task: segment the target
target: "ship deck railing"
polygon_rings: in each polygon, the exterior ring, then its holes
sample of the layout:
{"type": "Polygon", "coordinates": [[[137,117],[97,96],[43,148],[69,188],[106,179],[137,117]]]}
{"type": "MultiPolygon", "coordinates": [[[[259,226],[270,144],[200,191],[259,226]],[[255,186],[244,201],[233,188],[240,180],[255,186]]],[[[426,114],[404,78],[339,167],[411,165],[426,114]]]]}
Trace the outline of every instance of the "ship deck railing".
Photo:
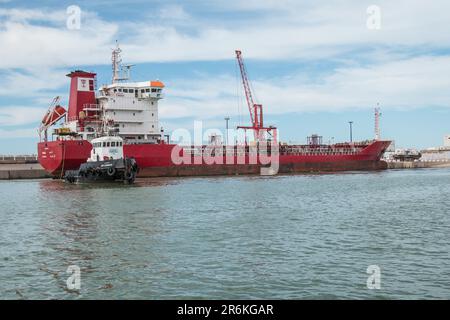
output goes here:
{"type": "Polygon", "coordinates": [[[99,104],[83,104],[83,111],[100,111],[101,109],[99,104]]]}
{"type": "MultiPolygon", "coordinates": [[[[207,148],[211,155],[236,156],[241,156],[254,154],[265,155],[263,154],[271,155],[273,150],[269,146],[266,148],[259,148],[241,145],[237,146],[211,145],[204,145],[200,146],[181,146],[184,154],[194,157],[203,155],[207,148]]],[[[280,147],[278,151],[279,155],[315,156],[329,156],[356,155],[360,153],[363,148],[311,148],[307,148],[310,146],[306,146],[303,148],[286,148],[280,147]]]]}

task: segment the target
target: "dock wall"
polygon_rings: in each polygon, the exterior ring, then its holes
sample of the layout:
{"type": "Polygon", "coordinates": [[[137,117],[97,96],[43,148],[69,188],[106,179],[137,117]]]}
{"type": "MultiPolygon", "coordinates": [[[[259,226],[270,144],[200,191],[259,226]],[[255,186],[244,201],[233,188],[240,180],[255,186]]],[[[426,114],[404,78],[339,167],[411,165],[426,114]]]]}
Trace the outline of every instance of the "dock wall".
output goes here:
{"type": "Polygon", "coordinates": [[[445,168],[450,167],[450,161],[446,160],[435,160],[433,161],[391,161],[387,162],[388,166],[388,169],[406,169],[427,168],[445,168]]]}
{"type": "MultiPolygon", "coordinates": [[[[36,179],[49,178],[51,177],[41,166],[36,160],[2,160],[0,157],[0,180],[25,179],[36,179]]],[[[387,169],[406,169],[429,168],[450,168],[450,161],[442,160],[436,160],[434,161],[393,161],[387,162],[387,169]]],[[[154,176],[172,176],[195,175],[191,171],[187,172],[176,172],[176,174],[170,174],[167,172],[153,172],[156,168],[151,170],[146,168],[142,172],[141,176],[149,177],[154,176]]],[[[249,174],[250,172],[243,170],[241,174],[249,174]]],[[[237,169],[233,166],[233,170],[237,169]]],[[[280,171],[285,172],[285,169],[280,171]]],[[[212,172],[208,174],[215,174],[212,172]]],[[[228,171],[227,174],[231,174],[228,171]]]]}
{"type": "Polygon", "coordinates": [[[33,179],[48,178],[50,177],[37,161],[29,160],[0,160],[0,180],[23,179],[33,179]]]}

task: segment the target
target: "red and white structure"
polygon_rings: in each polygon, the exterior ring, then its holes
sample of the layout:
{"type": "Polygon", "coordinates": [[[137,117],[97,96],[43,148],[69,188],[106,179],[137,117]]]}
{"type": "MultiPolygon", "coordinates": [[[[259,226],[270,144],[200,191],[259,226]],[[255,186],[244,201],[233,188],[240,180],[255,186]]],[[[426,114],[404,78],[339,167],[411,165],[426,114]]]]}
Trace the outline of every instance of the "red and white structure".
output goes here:
{"type": "Polygon", "coordinates": [[[263,106],[260,104],[255,103],[248,78],[247,72],[243,61],[242,54],[241,50],[236,50],[235,52],[240,71],[247,104],[250,116],[251,126],[238,126],[237,129],[252,130],[254,133],[254,139],[258,142],[267,140],[266,139],[265,133],[270,134],[276,143],[276,128],[272,126],[264,127],[263,106]]]}

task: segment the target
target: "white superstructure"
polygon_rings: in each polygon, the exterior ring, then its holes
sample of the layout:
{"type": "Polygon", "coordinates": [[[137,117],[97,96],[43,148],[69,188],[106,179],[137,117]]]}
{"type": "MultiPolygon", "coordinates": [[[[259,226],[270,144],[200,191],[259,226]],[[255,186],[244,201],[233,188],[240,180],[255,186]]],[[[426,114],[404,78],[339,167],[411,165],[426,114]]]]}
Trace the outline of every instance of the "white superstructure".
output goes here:
{"type": "Polygon", "coordinates": [[[93,146],[90,157],[87,162],[103,161],[108,160],[114,160],[120,159],[124,157],[123,152],[123,141],[120,137],[108,136],[101,137],[91,140],[92,146],[93,146]]]}
{"type": "Polygon", "coordinates": [[[165,85],[160,81],[147,81],[145,82],[119,82],[108,85],[101,88],[99,96],[97,97],[100,110],[102,110],[104,118],[113,122],[117,131],[116,133],[132,144],[134,142],[138,143],[143,142],[154,143],[161,138],[161,131],[158,118],[158,102],[163,96],[162,91],[165,85]]]}
{"type": "Polygon", "coordinates": [[[158,103],[163,97],[164,84],[158,80],[138,82],[129,81],[131,65],[121,66],[120,48],[117,46],[112,53],[112,66],[113,72],[112,83],[100,87],[97,95],[95,94],[96,80],[96,74],[79,70],[72,72],[68,75],[71,79],[71,91],[69,107],[69,111],[61,130],[55,133],[59,135],[60,139],[78,139],[91,140],[106,135],[115,135],[123,138],[126,144],[141,143],[158,143],[164,139],[164,134],[160,126],[158,116],[158,103]]]}

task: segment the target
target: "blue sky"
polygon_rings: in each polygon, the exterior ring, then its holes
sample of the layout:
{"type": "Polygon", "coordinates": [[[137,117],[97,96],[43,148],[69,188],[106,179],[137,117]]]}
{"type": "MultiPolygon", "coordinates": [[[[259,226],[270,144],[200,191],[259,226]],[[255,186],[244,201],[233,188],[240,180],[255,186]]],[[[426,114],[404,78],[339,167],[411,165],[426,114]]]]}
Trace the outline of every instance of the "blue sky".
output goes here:
{"type": "Polygon", "coordinates": [[[326,140],[342,141],[348,139],[348,120],[354,121],[354,137],[361,140],[373,138],[373,107],[379,102],[382,109],[382,137],[394,139],[397,147],[423,148],[442,145],[443,134],[450,133],[450,24],[448,17],[450,2],[441,0],[431,2],[417,0],[377,1],[350,0],[346,1],[234,1],[166,1],[30,1],[0,0],[0,154],[35,153],[39,121],[54,96],[60,95],[67,104],[68,80],[64,75],[77,68],[98,72],[98,84],[108,83],[111,75],[110,54],[116,39],[121,43],[124,62],[137,64],[132,73],[133,80],[161,79],[166,85],[166,98],[160,102],[160,121],[168,132],[181,127],[191,129],[194,120],[204,120],[205,127],[224,128],[224,116],[231,116],[231,125],[247,123],[249,117],[243,98],[233,50],[242,49],[257,100],[265,106],[265,123],[278,125],[283,141],[305,142],[307,134],[320,133],[326,140]],[[67,29],[67,9],[71,5],[77,5],[82,9],[80,30],[67,29]],[[367,29],[367,8],[375,3],[381,10],[380,30],[367,29]]]}

